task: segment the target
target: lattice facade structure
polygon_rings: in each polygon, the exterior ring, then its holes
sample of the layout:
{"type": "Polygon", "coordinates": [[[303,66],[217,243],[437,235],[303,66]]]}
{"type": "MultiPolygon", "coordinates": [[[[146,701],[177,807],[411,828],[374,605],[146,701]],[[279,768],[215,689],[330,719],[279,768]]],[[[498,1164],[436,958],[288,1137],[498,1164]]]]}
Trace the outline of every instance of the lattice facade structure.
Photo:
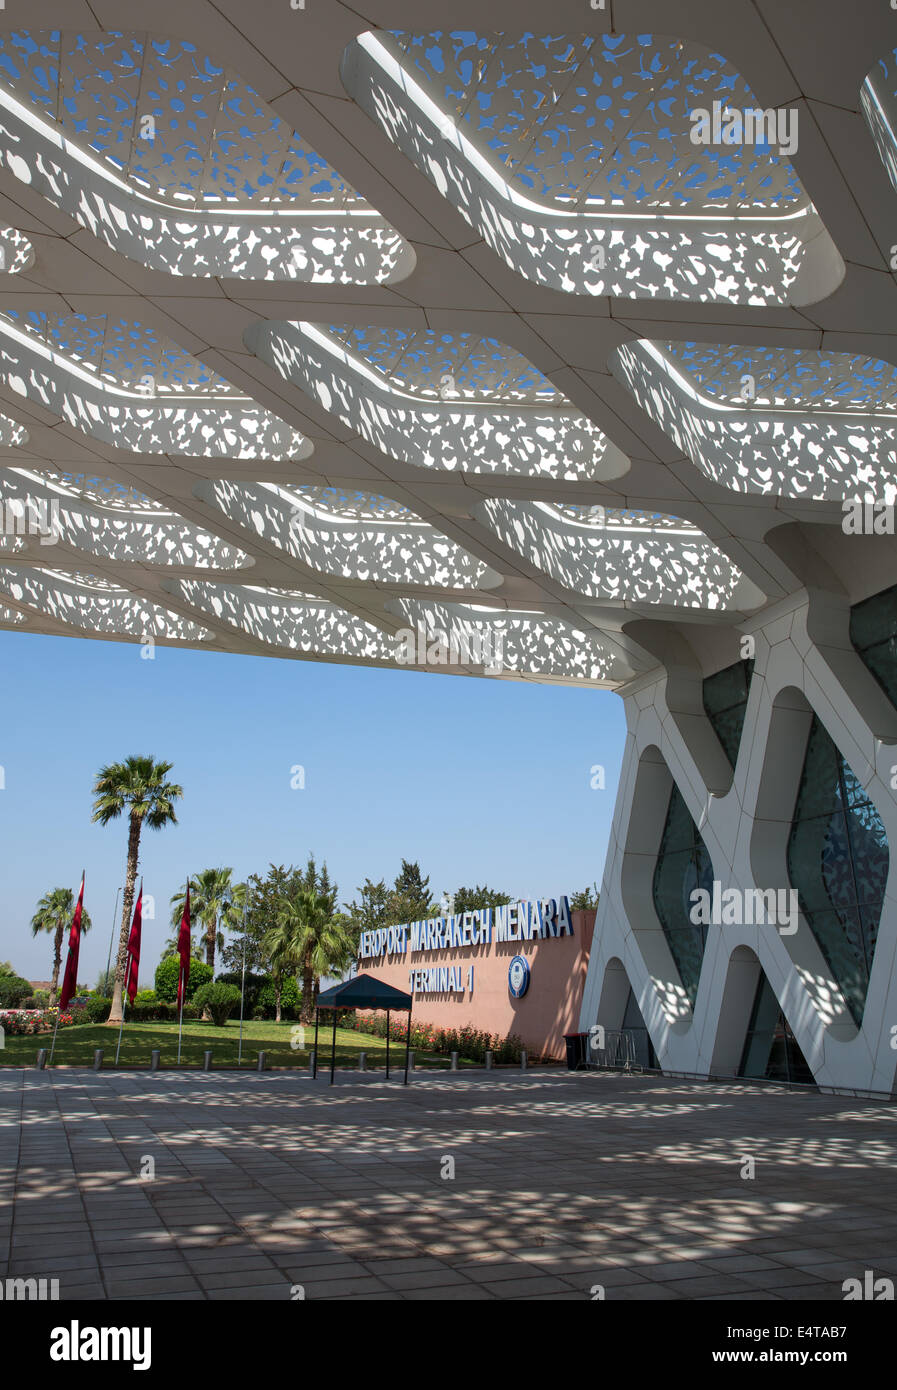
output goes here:
{"type": "Polygon", "coordinates": [[[32,0],[24,28],[0,16],[0,628],[45,633],[619,689],[630,730],[581,1020],[613,1030],[640,1018],[661,1065],[676,1071],[761,1073],[768,1027],[780,1034],[777,1063],[826,1085],[891,1091],[897,1067],[897,922],[890,882],[897,754],[894,690],[897,541],[888,511],[897,499],[897,67],[893,11],[879,0],[858,0],[850,25],[835,0],[757,7],[753,0],[620,0],[600,11],[578,0],[554,0],[549,23],[533,0],[491,0],[488,17],[431,4],[418,32],[395,0],[369,0],[364,14],[331,0],[326,25],[291,5],[248,7],[238,24],[206,0],[163,10],[158,30],[102,32],[87,5],[71,0],[62,32],[51,0],[32,0]],[[796,931],[729,921],[691,931],[687,894],[702,882],[799,895],[796,931]]]}

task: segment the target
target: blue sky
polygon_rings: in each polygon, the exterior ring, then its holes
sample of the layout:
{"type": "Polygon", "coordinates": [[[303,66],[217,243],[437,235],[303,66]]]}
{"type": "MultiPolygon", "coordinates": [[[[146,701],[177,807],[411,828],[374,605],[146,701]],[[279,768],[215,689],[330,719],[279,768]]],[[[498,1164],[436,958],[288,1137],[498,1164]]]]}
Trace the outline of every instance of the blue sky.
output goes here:
{"type": "Polygon", "coordinates": [[[393,881],[402,857],[419,860],[436,893],[479,882],[522,897],[556,896],[601,880],[624,741],[623,702],[608,692],[156,647],[155,660],[141,660],[140,646],[1,632],[4,744],[0,820],[4,859],[1,956],[29,979],[50,978],[50,937],[32,939],[29,923],[40,894],[56,886],[77,887],[82,867],[87,869],[86,903],[95,925],[82,944],[79,979],[93,986],[107,959],[116,890],[123,883],[127,833],[124,821],[103,828],[91,822],[93,777],[101,764],[141,752],[174,762],[172,777],[185,788],[177,826],[143,836],[140,867],[157,916],[145,925],[141,985],[148,985],[168,929],[168,899],[189,873],[225,863],[241,878],[274,862],[304,862],[310,850],[327,863],[347,902],[367,876],[393,881]],[[591,768],[605,767],[605,790],[592,790],[591,768]],[[291,789],[291,768],[304,767],[305,789],[291,789]]]}

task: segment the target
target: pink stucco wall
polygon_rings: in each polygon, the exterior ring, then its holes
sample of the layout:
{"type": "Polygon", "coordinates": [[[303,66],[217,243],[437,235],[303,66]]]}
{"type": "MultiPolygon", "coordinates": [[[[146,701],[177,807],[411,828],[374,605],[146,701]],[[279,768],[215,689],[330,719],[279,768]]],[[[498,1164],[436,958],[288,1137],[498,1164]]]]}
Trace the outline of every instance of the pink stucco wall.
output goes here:
{"type": "Polygon", "coordinates": [[[466,985],[468,965],[474,964],[474,995],[414,994],[414,1019],[449,1029],[468,1025],[497,1035],[518,1035],[531,1055],[563,1059],[565,1055],[564,1033],[578,1031],[580,1005],[587,971],[589,952],[596,913],[592,910],[572,912],[573,936],[496,943],[471,948],[409,952],[400,961],[360,961],[360,970],[406,992],[410,989],[409,972],[414,968],[460,965],[466,985]],[[528,960],[532,974],[528,991],[520,1000],[512,997],[508,988],[508,966],[518,953],[528,960]]]}

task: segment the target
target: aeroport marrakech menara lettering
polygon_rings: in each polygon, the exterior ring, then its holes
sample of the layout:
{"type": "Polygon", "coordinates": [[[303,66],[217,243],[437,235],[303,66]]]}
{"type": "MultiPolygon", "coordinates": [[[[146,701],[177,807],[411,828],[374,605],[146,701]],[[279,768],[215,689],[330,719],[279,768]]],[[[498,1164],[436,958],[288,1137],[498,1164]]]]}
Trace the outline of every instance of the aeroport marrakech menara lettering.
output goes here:
{"type": "MultiPolygon", "coordinates": [[[[520,902],[376,929],[362,933],[359,945],[359,960],[386,959],[434,951],[471,949],[486,945],[547,939],[574,935],[568,897],[520,902]]],[[[416,966],[409,970],[410,991],[415,994],[444,993],[460,995],[473,993],[474,967],[458,965],[416,966]]]]}

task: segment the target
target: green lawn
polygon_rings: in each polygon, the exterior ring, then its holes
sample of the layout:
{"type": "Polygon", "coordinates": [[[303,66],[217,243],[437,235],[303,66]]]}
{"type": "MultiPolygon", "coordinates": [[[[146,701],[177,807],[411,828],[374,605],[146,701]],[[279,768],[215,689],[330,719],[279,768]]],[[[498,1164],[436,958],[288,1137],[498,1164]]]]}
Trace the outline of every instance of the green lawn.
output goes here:
{"type": "MultiPolygon", "coordinates": [[[[242,1067],[255,1069],[258,1050],[266,1051],[268,1066],[308,1068],[310,1048],[314,1043],[314,1026],[305,1028],[304,1045],[292,1048],[294,1023],[265,1021],[244,1021],[243,1029],[242,1067]]],[[[201,1066],[205,1049],[213,1051],[213,1067],[237,1066],[239,1022],[231,1019],[223,1028],[206,1022],[184,1020],[181,1065],[201,1066]]],[[[119,1065],[149,1067],[151,1050],[160,1049],[162,1066],[175,1066],[177,1058],[178,1030],[174,1022],[125,1023],[119,1065]]],[[[53,1064],[92,1065],[95,1049],[104,1048],[104,1067],[114,1065],[118,1029],[101,1024],[72,1026],[59,1029],[53,1064]]],[[[336,1034],[336,1065],[341,1068],[356,1067],[359,1051],[366,1051],[368,1068],[385,1068],[386,1040],[339,1027],[336,1034]]],[[[0,1050],[0,1065],[34,1065],[40,1047],[50,1049],[52,1034],[22,1037],[6,1036],[4,1049],[0,1050]]],[[[331,1028],[321,1027],[319,1039],[319,1069],[330,1067],[331,1028]]],[[[449,1058],[415,1051],[415,1066],[449,1068],[449,1058]]],[[[404,1064],[404,1044],[390,1042],[390,1071],[404,1064]]],[[[459,1058],[459,1066],[475,1065],[459,1058]]]]}

